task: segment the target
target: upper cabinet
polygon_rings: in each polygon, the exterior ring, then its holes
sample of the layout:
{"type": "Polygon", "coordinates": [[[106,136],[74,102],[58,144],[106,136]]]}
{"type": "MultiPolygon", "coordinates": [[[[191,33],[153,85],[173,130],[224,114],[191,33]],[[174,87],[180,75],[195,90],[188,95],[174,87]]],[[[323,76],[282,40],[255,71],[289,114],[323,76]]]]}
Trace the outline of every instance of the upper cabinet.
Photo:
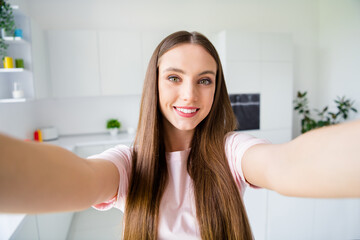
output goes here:
{"type": "Polygon", "coordinates": [[[149,61],[156,47],[168,33],[164,32],[148,32],[113,30],[92,30],[44,29],[35,21],[15,8],[14,13],[16,27],[22,30],[24,36],[20,39],[7,40],[8,48],[7,55],[13,59],[14,68],[5,70],[1,62],[0,75],[0,103],[25,101],[34,99],[51,98],[61,98],[95,96],[132,95],[141,95],[143,83],[149,61]],[[15,68],[15,59],[22,59],[24,63],[24,68],[15,68]],[[14,90],[20,90],[23,94],[16,98],[12,95],[14,90]]]}
{"type": "Polygon", "coordinates": [[[95,96],[124,95],[128,95],[141,94],[145,71],[144,62],[150,59],[147,42],[152,43],[153,36],[146,35],[146,42],[140,32],[110,31],[74,30],[49,30],[46,32],[48,44],[50,70],[51,88],[52,96],[57,98],[68,97],[95,96]]]}
{"type": "Polygon", "coordinates": [[[32,67],[33,71],[35,96],[38,99],[47,98],[51,96],[49,79],[50,77],[50,73],[48,55],[48,51],[46,38],[45,34],[43,30],[37,22],[31,19],[31,36],[32,42],[31,40],[32,58],[32,67]]]}
{"type": "Polygon", "coordinates": [[[47,32],[48,47],[50,67],[51,90],[52,96],[57,98],[65,97],[88,96],[95,96],[100,95],[99,60],[97,36],[96,31],[80,30],[82,31],[68,30],[52,30],[47,32]]]}
{"type": "Polygon", "coordinates": [[[140,94],[143,83],[142,54],[141,43],[141,37],[140,33],[113,31],[102,31],[98,33],[99,45],[99,50],[101,89],[101,95],[119,95],[140,94]]]}
{"type": "Polygon", "coordinates": [[[228,30],[230,31],[221,31],[215,38],[216,45],[223,65],[227,88],[229,94],[248,93],[260,93],[260,128],[264,130],[279,129],[286,129],[291,137],[293,82],[293,46],[291,34],[281,33],[247,33],[228,30]]]}

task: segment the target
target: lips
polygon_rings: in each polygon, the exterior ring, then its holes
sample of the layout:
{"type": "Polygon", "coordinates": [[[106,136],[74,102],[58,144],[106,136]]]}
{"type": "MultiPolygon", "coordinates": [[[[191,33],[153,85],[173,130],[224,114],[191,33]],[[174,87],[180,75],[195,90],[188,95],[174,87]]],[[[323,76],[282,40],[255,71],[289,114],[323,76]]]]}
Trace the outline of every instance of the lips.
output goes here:
{"type": "Polygon", "coordinates": [[[187,107],[179,106],[175,107],[174,105],[174,109],[177,113],[179,115],[182,117],[187,117],[189,118],[195,116],[200,109],[201,108],[191,107],[187,107]]]}

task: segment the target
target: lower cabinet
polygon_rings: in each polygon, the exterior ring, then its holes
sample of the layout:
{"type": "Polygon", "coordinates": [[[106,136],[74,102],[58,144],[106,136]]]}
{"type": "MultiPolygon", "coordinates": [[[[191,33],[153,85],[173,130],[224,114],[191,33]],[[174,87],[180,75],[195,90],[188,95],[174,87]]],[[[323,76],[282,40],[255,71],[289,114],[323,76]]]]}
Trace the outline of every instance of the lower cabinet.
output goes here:
{"type": "Polygon", "coordinates": [[[35,240],[39,239],[39,238],[36,215],[27,215],[23,220],[16,230],[10,238],[12,240],[35,240]]]}
{"type": "Polygon", "coordinates": [[[244,198],[244,202],[255,239],[260,240],[285,240],[289,239],[310,240],[327,239],[325,240],[352,239],[360,239],[360,199],[323,199],[307,198],[289,197],[281,195],[273,191],[262,189],[261,190],[248,188],[245,193],[244,198]]]}
{"type": "Polygon", "coordinates": [[[10,239],[13,240],[35,240],[42,239],[63,240],[67,239],[68,232],[71,225],[72,220],[74,213],[72,212],[66,212],[64,213],[38,214],[34,215],[27,215],[17,229],[13,234],[10,239]]]}

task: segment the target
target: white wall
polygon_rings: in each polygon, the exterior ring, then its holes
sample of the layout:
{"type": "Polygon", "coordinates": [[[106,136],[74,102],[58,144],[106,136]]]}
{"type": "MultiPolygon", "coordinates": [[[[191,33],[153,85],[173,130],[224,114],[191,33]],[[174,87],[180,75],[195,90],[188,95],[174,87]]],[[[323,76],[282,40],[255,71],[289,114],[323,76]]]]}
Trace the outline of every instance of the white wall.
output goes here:
{"type": "Polygon", "coordinates": [[[36,116],[42,116],[37,118],[35,122],[37,126],[56,126],[60,134],[64,135],[73,134],[97,133],[106,131],[106,121],[110,118],[118,118],[122,125],[121,130],[132,128],[136,129],[139,115],[140,96],[134,95],[127,96],[95,97],[72,98],[62,99],[40,100],[36,102],[36,116]]]}
{"type": "MultiPolygon", "coordinates": [[[[308,90],[316,93],[318,88],[317,77],[318,73],[317,69],[318,61],[317,45],[318,33],[318,1],[308,0],[299,1],[277,0],[266,1],[262,0],[224,1],[220,2],[214,1],[189,1],[173,2],[157,0],[150,3],[146,1],[139,1],[128,3],[120,1],[108,0],[98,1],[94,0],[88,1],[80,0],[74,1],[32,0],[27,2],[27,11],[39,24],[44,29],[110,29],[160,31],[171,32],[183,29],[200,31],[206,34],[211,34],[225,29],[249,32],[273,32],[288,33],[293,36],[294,48],[294,86],[293,95],[298,90],[308,90]]],[[[84,122],[89,120],[83,116],[90,116],[91,109],[83,108],[79,110],[79,121],[84,122]]],[[[57,126],[61,129],[68,128],[66,132],[60,132],[60,134],[71,133],[78,133],[77,129],[66,126],[57,126]]],[[[297,135],[299,131],[299,121],[295,118],[292,124],[294,127],[293,134],[297,135]]],[[[127,119],[126,115],[119,114],[121,119],[127,119]]],[[[96,119],[99,125],[95,129],[100,129],[100,119],[96,119]]],[[[105,102],[104,107],[110,106],[111,102],[105,102]]],[[[315,101],[316,97],[310,97],[311,102],[315,101]]],[[[94,128],[88,128],[88,132],[93,132],[94,128]]],[[[73,98],[74,106],[78,100],[73,98]]],[[[58,113],[65,116],[66,112],[58,113]]],[[[48,109],[39,111],[45,113],[48,109]]],[[[18,0],[21,8],[22,1],[18,0]]]]}
{"type": "Polygon", "coordinates": [[[37,116],[34,114],[35,108],[34,106],[35,102],[31,102],[6,104],[0,104],[0,132],[5,133],[18,138],[27,139],[33,139],[32,133],[36,125],[36,120],[37,116]]]}
{"type": "MultiPolygon", "coordinates": [[[[327,104],[331,105],[334,98],[338,95],[345,95],[357,100],[356,108],[360,109],[359,88],[360,37],[358,24],[360,20],[359,0],[301,0],[257,0],[227,1],[217,2],[213,0],[172,2],[157,0],[151,2],[139,1],[128,3],[120,1],[108,0],[99,1],[95,0],[60,1],[48,0],[11,0],[20,5],[21,9],[33,17],[43,29],[109,29],[158,31],[171,32],[182,29],[199,31],[209,35],[224,29],[248,32],[276,32],[292,34],[294,46],[294,74],[293,97],[300,90],[309,92],[310,107],[320,108],[327,104]]],[[[0,106],[0,121],[0,129],[12,134],[14,127],[7,124],[17,123],[17,119],[32,119],[25,113],[32,113],[28,110],[22,111],[17,115],[8,114],[8,107],[0,106]]],[[[293,137],[300,134],[300,118],[293,112],[293,137]]],[[[80,117],[89,115],[87,107],[78,110],[84,113],[79,115],[81,122],[87,122],[86,118],[80,117]]],[[[57,126],[61,129],[69,129],[64,133],[77,133],[77,129],[66,126],[57,126]]],[[[24,129],[27,133],[15,134],[24,137],[30,134],[32,128],[40,126],[34,125],[24,129]]],[[[110,106],[111,102],[105,101],[104,106],[110,106]]],[[[100,129],[100,119],[96,119],[99,124],[95,129],[100,129]]],[[[126,115],[119,114],[120,118],[127,119],[126,115]]],[[[83,129],[94,133],[93,128],[83,129]]],[[[26,103],[22,106],[32,105],[26,103]]]]}
{"type": "MultiPolygon", "coordinates": [[[[360,23],[360,1],[356,0],[347,0],[343,1],[335,0],[320,0],[319,3],[319,83],[319,104],[323,106],[327,105],[334,106],[333,100],[338,96],[344,95],[357,101],[355,107],[360,111],[360,23]]],[[[351,115],[354,118],[360,118],[360,113],[351,115]]]]}

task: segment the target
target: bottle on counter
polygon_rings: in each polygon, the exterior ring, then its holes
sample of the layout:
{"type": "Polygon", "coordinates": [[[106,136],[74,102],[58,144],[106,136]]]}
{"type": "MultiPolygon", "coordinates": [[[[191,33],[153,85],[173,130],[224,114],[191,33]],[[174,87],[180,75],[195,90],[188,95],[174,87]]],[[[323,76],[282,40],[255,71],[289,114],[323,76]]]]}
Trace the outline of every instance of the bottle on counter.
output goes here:
{"type": "Polygon", "coordinates": [[[34,140],[37,141],[42,142],[43,141],[42,138],[42,133],[40,129],[36,129],[34,132],[34,140]]]}

